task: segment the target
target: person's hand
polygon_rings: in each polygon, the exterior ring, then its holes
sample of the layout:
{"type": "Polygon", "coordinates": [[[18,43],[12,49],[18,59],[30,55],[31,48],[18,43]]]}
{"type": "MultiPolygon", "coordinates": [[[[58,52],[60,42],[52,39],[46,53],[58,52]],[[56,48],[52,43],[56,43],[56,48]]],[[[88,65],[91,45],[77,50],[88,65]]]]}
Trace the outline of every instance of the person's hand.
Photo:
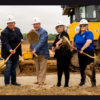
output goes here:
{"type": "Polygon", "coordinates": [[[81,50],[80,53],[83,54],[83,50],[81,50]]]}
{"type": "Polygon", "coordinates": [[[59,45],[59,42],[57,42],[56,45],[56,49],[59,50],[60,49],[59,45]]]}
{"type": "Polygon", "coordinates": [[[36,50],[33,50],[32,52],[33,56],[36,52],[36,50]]]}
{"type": "Polygon", "coordinates": [[[55,50],[53,46],[52,48],[52,52],[55,52],[55,50]]]}
{"type": "Polygon", "coordinates": [[[30,52],[32,52],[32,49],[29,49],[30,52]]]}
{"type": "Polygon", "coordinates": [[[71,46],[72,50],[77,50],[77,48],[73,46],[71,46]]]}
{"type": "Polygon", "coordinates": [[[25,40],[21,39],[21,43],[25,42],[23,41],[25,40]]]}
{"type": "Polygon", "coordinates": [[[10,53],[15,54],[17,52],[14,50],[9,50],[10,53]]]}

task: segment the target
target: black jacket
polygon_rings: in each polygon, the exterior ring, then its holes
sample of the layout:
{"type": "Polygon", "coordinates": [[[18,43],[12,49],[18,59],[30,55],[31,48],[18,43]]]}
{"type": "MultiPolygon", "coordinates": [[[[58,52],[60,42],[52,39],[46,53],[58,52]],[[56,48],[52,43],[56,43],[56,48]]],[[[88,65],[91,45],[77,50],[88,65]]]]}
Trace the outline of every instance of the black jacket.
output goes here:
{"type": "MultiPolygon", "coordinates": [[[[71,58],[72,56],[70,49],[69,50],[67,46],[63,46],[58,50],[56,50],[54,57],[55,58],[60,59],[71,58]]],[[[64,30],[61,34],[60,38],[63,38],[61,37],[66,36],[69,40],[69,36],[68,35],[64,30]]],[[[53,46],[56,47],[56,43],[61,39],[58,39],[59,35],[59,33],[56,37],[55,42],[54,40],[53,46]]]]}
{"type": "MultiPolygon", "coordinates": [[[[13,31],[8,28],[7,26],[1,33],[1,40],[2,44],[1,49],[1,55],[5,60],[10,54],[9,50],[12,49],[12,50],[16,48],[15,47],[19,44],[21,39],[23,39],[22,33],[21,33],[19,28],[15,27],[16,32],[17,34],[17,38],[13,31]]],[[[16,53],[11,56],[10,59],[11,60],[15,60],[19,58],[19,55],[23,56],[22,55],[21,48],[21,44],[16,51],[16,53]]]]}

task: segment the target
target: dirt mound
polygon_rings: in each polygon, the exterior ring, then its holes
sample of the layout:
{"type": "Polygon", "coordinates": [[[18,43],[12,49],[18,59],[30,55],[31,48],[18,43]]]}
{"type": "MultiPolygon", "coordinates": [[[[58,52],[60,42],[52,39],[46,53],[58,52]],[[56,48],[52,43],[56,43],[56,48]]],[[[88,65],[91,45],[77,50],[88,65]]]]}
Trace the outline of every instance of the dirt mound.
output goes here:
{"type": "Polygon", "coordinates": [[[4,86],[0,87],[0,95],[100,95],[100,86],[94,87],[95,88],[91,87],[86,87],[74,86],[63,88],[65,87],[50,86],[52,85],[38,86],[37,85],[35,86],[30,85],[20,86],[21,87],[9,85],[8,86],[4,86]]]}
{"type": "MultiPolygon", "coordinates": [[[[28,76],[36,75],[36,69],[34,60],[24,60],[22,61],[21,61],[19,65],[20,71],[21,72],[17,75],[19,76],[23,76],[30,75],[28,76]]],[[[58,72],[57,71],[56,61],[52,60],[48,61],[47,62],[47,74],[54,73],[58,72]]]]}

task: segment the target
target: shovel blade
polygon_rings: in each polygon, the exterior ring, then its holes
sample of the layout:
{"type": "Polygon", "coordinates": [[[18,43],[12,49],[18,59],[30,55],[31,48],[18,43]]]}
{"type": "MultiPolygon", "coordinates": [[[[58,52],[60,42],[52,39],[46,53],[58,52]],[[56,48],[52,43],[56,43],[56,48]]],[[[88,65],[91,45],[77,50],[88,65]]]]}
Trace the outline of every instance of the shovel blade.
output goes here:
{"type": "Polygon", "coordinates": [[[43,60],[44,58],[44,56],[37,56],[39,57],[34,57],[33,60],[43,60]]]}
{"type": "Polygon", "coordinates": [[[4,64],[5,66],[5,60],[1,60],[0,63],[0,69],[4,64]]]}

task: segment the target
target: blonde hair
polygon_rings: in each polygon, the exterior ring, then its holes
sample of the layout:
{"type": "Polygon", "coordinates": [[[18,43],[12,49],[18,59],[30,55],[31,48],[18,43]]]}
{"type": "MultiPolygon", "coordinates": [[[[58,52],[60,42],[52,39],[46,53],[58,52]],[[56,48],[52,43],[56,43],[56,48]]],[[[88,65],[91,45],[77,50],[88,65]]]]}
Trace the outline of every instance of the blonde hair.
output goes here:
{"type": "MultiPolygon", "coordinates": [[[[90,31],[89,27],[90,26],[86,24],[87,30],[86,28],[86,32],[90,31]]],[[[79,32],[78,30],[77,34],[81,33],[81,28],[79,24],[79,32]]]]}
{"type": "MultiPolygon", "coordinates": [[[[61,25],[63,26],[63,31],[67,32],[66,31],[68,30],[66,30],[66,26],[65,25],[61,25]]],[[[56,31],[59,33],[57,30],[57,27],[55,27],[56,31]]]]}

